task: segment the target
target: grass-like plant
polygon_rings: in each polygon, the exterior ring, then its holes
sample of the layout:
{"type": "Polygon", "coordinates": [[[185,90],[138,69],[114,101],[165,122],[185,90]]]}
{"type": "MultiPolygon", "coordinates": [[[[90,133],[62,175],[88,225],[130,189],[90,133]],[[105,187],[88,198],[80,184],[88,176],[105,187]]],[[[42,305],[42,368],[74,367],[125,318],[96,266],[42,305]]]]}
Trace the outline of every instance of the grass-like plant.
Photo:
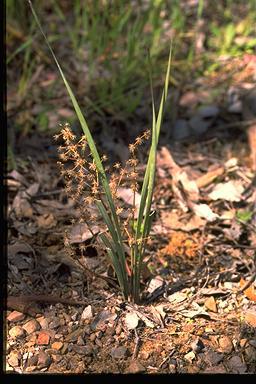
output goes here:
{"type": "MultiPolygon", "coordinates": [[[[165,81],[158,113],[156,115],[153,93],[151,70],[150,71],[150,79],[152,98],[152,119],[151,142],[150,150],[141,193],[141,199],[137,219],[134,214],[135,202],[135,195],[137,188],[136,182],[132,183],[132,187],[134,194],[134,205],[131,217],[132,224],[123,227],[118,213],[119,209],[116,204],[116,188],[119,182],[111,183],[104,168],[102,159],[99,154],[88,126],[72,90],[52,49],[43,31],[39,20],[30,0],[28,0],[34,17],[58,68],[82,128],[84,135],[77,144],[74,144],[75,137],[66,125],[62,131],[63,137],[66,143],[66,152],[63,147],[62,156],[63,160],[73,160],[75,165],[72,171],[68,173],[69,177],[79,178],[79,186],[81,193],[83,190],[83,183],[90,187],[91,196],[84,197],[84,204],[91,198],[98,210],[108,229],[108,233],[100,233],[99,236],[105,247],[114,269],[123,295],[125,300],[130,300],[136,303],[140,302],[140,280],[145,250],[151,227],[152,221],[152,216],[151,207],[155,177],[157,147],[165,103],[167,96],[171,62],[171,47],[170,49],[165,81]],[[79,154],[79,147],[83,151],[87,145],[89,148],[91,161],[82,158],[79,154]],[[131,258],[129,267],[126,253],[127,231],[129,231],[128,236],[128,242],[130,249],[131,258]]],[[[131,155],[130,164],[133,168],[133,178],[136,179],[136,169],[137,161],[135,157],[136,147],[140,144],[147,134],[145,134],[136,139],[135,143],[130,145],[130,149],[131,155]]]]}

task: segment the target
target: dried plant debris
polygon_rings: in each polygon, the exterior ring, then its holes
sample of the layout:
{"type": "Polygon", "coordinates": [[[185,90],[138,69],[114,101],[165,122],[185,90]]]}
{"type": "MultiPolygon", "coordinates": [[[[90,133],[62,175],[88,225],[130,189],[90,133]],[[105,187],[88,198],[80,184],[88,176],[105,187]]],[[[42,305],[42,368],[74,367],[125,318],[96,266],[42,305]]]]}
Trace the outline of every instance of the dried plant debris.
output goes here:
{"type": "MultiPolygon", "coordinates": [[[[140,281],[143,293],[141,305],[134,305],[124,301],[117,288],[116,277],[103,248],[97,241],[98,233],[106,233],[106,226],[99,216],[93,199],[101,194],[97,181],[97,173],[85,139],[79,135],[76,139],[66,125],[62,125],[64,139],[59,137],[61,149],[49,139],[40,134],[19,135],[16,139],[15,157],[16,169],[7,174],[8,199],[7,207],[8,223],[8,296],[5,301],[6,309],[6,371],[22,373],[147,373],[255,373],[256,348],[255,265],[256,236],[255,139],[255,58],[244,56],[223,64],[222,78],[230,83],[230,73],[234,70],[233,85],[219,89],[219,76],[200,79],[197,83],[179,88],[171,123],[168,117],[160,137],[161,146],[157,157],[156,184],[153,205],[155,211],[149,245],[145,256],[147,264],[140,281]],[[64,162],[61,176],[56,166],[58,153],[64,162]],[[87,194],[88,183],[94,192],[93,198],[87,194]],[[64,144],[69,139],[69,152],[64,144]]],[[[127,138],[131,136],[130,121],[114,125],[108,118],[108,132],[104,127],[105,121],[98,119],[95,128],[97,139],[110,159],[104,158],[120,219],[125,222],[137,217],[147,149],[138,142],[146,137],[138,137],[136,158],[133,145],[129,148],[127,138]],[[134,195],[136,210],[131,210],[134,195]]],[[[68,105],[63,105],[47,114],[50,126],[55,130],[60,116],[65,118],[72,115],[68,105]]],[[[40,83],[44,87],[54,81],[55,74],[40,69],[34,79],[46,72],[40,83]]],[[[143,132],[148,116],[141,116],[135,130],[143,132]]],[[[27,100],[33,118],[42,110],[31,101],[27,100]]],[[[25,125],[30,117],[26,110],[21,119],[25,125]]],[[[129,261],[130,255],[129,240],[124,251],[129,261]]],[[[148,107],[142,105],[139,114],[144,109],[148,112],[148,107]]]]}

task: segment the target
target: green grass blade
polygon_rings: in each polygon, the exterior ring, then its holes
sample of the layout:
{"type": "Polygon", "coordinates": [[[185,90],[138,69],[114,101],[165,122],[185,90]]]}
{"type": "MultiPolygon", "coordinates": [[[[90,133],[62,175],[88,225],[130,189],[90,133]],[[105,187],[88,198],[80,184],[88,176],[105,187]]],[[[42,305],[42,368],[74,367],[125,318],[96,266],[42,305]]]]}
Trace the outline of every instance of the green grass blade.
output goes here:
{"type": "Polygon", "coordinates": [[[123,275],[126,280],[124,286],[128,280],[128,276],[125,277],[125,255],[119,223],[114,204],[111,192],[105,172],[99,155],[92,136],[88,126],[80,108],[71,88],[68,83],[60,65],[52,49],[42,28],[39,20],[36,13],[30,0],[28,0],[31,10],[38,26],[42,34],[51,53],[56,64],[69,95],[76,113],[85,135],[93,158],[95,162],[99,176],[100,182],[104,190],[111,213],[112,217],[111,235],[113,235],[113,240],[118,249],[118,253],[122,267],[123,271],[123,275]]]}
{"type": "Polygon", "coordinates": [[[112,238],[116,243],[118,242],[118,238],[113,224],[110,217],[109,216],[102,202],[100,201],[96,201],[96,204],[98,209],[106,224],[111,234],[112,238]]]}
{"type": "Polygon", "coordinates": [[[128,292],[127,288],[124,283],[123,273],[118,260],[118,256],[116,254],[115,247],[109,240],[105,234],[101,233],[99,236],[106,248],[108,255],[116,273],[120,287],[125,297],[126,300],[128,296],[128,292]]]}
{"type": "MultiPolygon", "coordinates": [[[[159,136],[163,115],[165,102],[167,97],[168,91],[168,86],[170,74],[171,61],[172,53],[172,45],[171,43],[169,54],[167,69],[165,79],[165,83],[160,104],[159,110],[156,123],[154,117],[155,116],[154,109],[154,102],[152,106],[153,111],[152,134],[152,143],[148,162],[149,170],[149,178],[147,192],[148,190],[146,202],[144,221],[144,225],[142,227],[142,238],[144,238],[147,231],[148,233],[150,228],[147,228],[149,221],[149,217],[151,206],[153,194],[154,181],[156,164],[156,153],[159,136]]],[[[152,95],[152,102],[154,100],[152,95]]]]}
{"type": "Polygon", "coordinates": [[[126,293],[128,293],[128,278],[126,270],[126,260],[123,245],[123,243],[119,241],[118,235],[116,231],[115,225],[114,225],[103,204],[101,201],[96,201],[96,204],[99,211],[101,215],[107,226],[113,241],[115,245],[115,250],[113,250],[113,255],[116,255],[116,259],[114,266],[117,265],[122,277],[122,286],[123,286],[126,293]]]}
{"type": "MultiPolygon", "coordinates": [[[[170,74],[171,61],[172,53],[172,45],[171,43],[169,55],[167,70],[165,79],[165,83],[163,92],[160,105],[157,121],[156,124],[154,101],[152,83],[152,76],[150,75],[151,92],[152,98],[152,132],[155,131],[155,124],[156,126],[156,145],[158,142],[159,136],[162,118],[163,113],[163,109],[164,103],[166,99],[168,91],[168,85],[170,74]]],[[[141,201],[138,216],[137,224],[136,239],[140,238],[143,226],[143,216],[145,208],[148,192],[149,175],[150,165],[152,162],[152,155],[153,150],[151,145],[151,147],[148,162],[144,177],[142,189],[141,194],[141,201]]]]}
{"type": "Polygon", "coordinates": [[[150,211],[152,202],[155,174],[156,162],[156,152],[162,120],[165,102],[167,97],[171,63],[172,43],[170,49],[167,69],[165,78],[165,82],[157,118],[157,122],[155,116],[155,110],[153,92],[151,70],[150,73],[150,78],[152,98],[152,139],[148,162],[143,182],[141,196],[141,200],[138,217],[135,239],[139,244],[136,248],[134,281],[132,283],[134,295],[138,299],[139,281],[141,268],[146,239],[149,234],[152,222],[152,219],[150,215],[150,211]]]}
{"type": "Polygon", "coordinates": [[[27,41],[26,41],[22,44],[7,58],[6,63],[7,65],[13,60],[15,56],[27,48],[28,46],[32,44],[33,40],[32,36],[31,38],[30,36],[27,41]]]}

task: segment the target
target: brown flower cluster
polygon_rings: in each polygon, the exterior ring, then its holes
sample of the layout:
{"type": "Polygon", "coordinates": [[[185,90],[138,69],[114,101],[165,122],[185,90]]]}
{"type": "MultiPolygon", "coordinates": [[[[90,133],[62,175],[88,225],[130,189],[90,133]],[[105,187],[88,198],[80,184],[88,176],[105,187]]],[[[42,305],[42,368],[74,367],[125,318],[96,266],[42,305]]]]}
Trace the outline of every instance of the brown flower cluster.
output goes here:
{"type": "MultiPolygon", "coordinates": [[[[101,200],[108,212],[105,193],[102,187],[97,167],[90,151],[86,137],[84,135],[78,140],[76,136],[72,131],[68,123],[61,127],[60,134],[54,136],[55,140],[62,139],[64,143],[59,148],[59,156],[60,160],[58,163],[61,174],[64,178],[66,191],[69,196],[77,201],[81,213],[80,222],[85,222],[89,227],[89,224],[95,222],[96,218],[87,208],[93,206],[96,200],[101,200]]],[[[134,143],[129,145],[129,150],[131,155],[124,168],[122,168],[120,163],[115,163],[111,173],[106,165],[105,169],[115,208],[121,224],[124,241],[128,241],[132,245],[133,232],[135,217],[135,194],[138,189],[138,173],[137,169],[138,161],[136,155],[138,148],[150,135],[150,131],[147,131],[137,138],[134,143]],[[130,186],[134,193],[133,206],[124,212],[124,207],[117,197],[118,187],[127,180],[130,180],[130,186]]],[[[102,163],[108,161],[105,155],[101,157],[102,163]]]]}

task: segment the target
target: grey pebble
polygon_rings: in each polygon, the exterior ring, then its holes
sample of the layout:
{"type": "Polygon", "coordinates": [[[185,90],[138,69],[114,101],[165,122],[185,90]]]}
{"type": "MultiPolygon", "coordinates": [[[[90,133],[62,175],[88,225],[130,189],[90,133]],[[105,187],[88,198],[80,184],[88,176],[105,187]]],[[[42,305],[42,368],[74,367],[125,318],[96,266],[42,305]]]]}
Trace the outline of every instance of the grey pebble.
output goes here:
{"type": "Polygon", "coordinates": [[[102,343],[98,338],[96,338],[95,343],[98,347],[102,347],[103,344],[102,343]]]}
{"type": "Polygon", "coordinates": [[[53,319],[49,324],[49,329],[54,329],[58,328],[61,324],[60,319],[58,319],[57,317],[53,319]]]}
{"type": "Polygon", "coordinates": [[[88,345],[82,346],[77,345],[73,345],[72,351],[73,351],[81,355],[88,356],[92,355],[93,353],[93,349],[92,347],[88,345]]]}
{"type": "Polygon", "coordinates": [[[200,135],[206,132],[210,126],[211,125],[211,121],[209,120],[205,120],[199,115],[194,115],[189,121],[189,125],[195,135],[200,135]]]}
{"type": "Polygon", "coordinates": [[[250,345],[248,345],[245,349],[245,354],[247,358],[248,362],[256,362],[256,353],[255,348],[254,348],[250,345]]]}
{"type": "Polygon", "coordinates": [[[186,138],[190,136],[190,129],[188,125],[188,122],[184,119],[177,119],[174,125],[172,132],[172,136],[174,140],[181,140],[186,138]]]}
{"type": "Polygon", "coordinates": [[[230,357],[232,358],[228,361],[228,365],[232,372],[233,373],[245,373],[247,369],[247,367],[245,363],[243,362],[242,361],[240,357],[235,355],[236,356],[230,357]]]}
{"type": "Polygon", "coordinates": [[[114,347],[111,351],[111,354],[112,358],[117,359],[122,359],[128,356],[128,351],[126,347],[122,346],[119,347],[115,348],[114,347]]]}
{"type": "Polygon", "coordinates": [[[37,364],[40,368],[49,367],[50,363],[51,365],[52,360],[50,356],[45,352],[44,351],[40,351],[38,355],[38,364],[37,364]]]}
{"type": "Polygon", "coordinates": [[[249,344],[255,348],[256,348],[256,339],[252,339],[254,340],[250,340],[249,343],[249,344]]]}
{"type": "Polygon", "coordinates": [[[220,353],[210,350],[203,354],[203,356],[202,357],[205,362],[206,363],[211,366],[215,366],[216,365],[223,360],[224,356],[224,354],[220,353]]]}
{"type": "Polygon", "coordinates": [[[31,367],[32,366],[36,366],[38,363],[38,354],[36,354],[30,357],[29,358],[27,362],[27,366],[31,367]]]}
{"type": "Polygon", "coordinates": [[[203,106],[199,108],[198,113],[204,118],[208,118],[217,116],[219,113],[219,108],[213,105],[208,105],[210,106],[203,106]]]}
{"type": "Polygon", "coordinates": [[[83,338],[80,334],[80,336],[78,336],[77,341],[77,345],[81,346],[85,345],[85,343],[83,338]]]}

